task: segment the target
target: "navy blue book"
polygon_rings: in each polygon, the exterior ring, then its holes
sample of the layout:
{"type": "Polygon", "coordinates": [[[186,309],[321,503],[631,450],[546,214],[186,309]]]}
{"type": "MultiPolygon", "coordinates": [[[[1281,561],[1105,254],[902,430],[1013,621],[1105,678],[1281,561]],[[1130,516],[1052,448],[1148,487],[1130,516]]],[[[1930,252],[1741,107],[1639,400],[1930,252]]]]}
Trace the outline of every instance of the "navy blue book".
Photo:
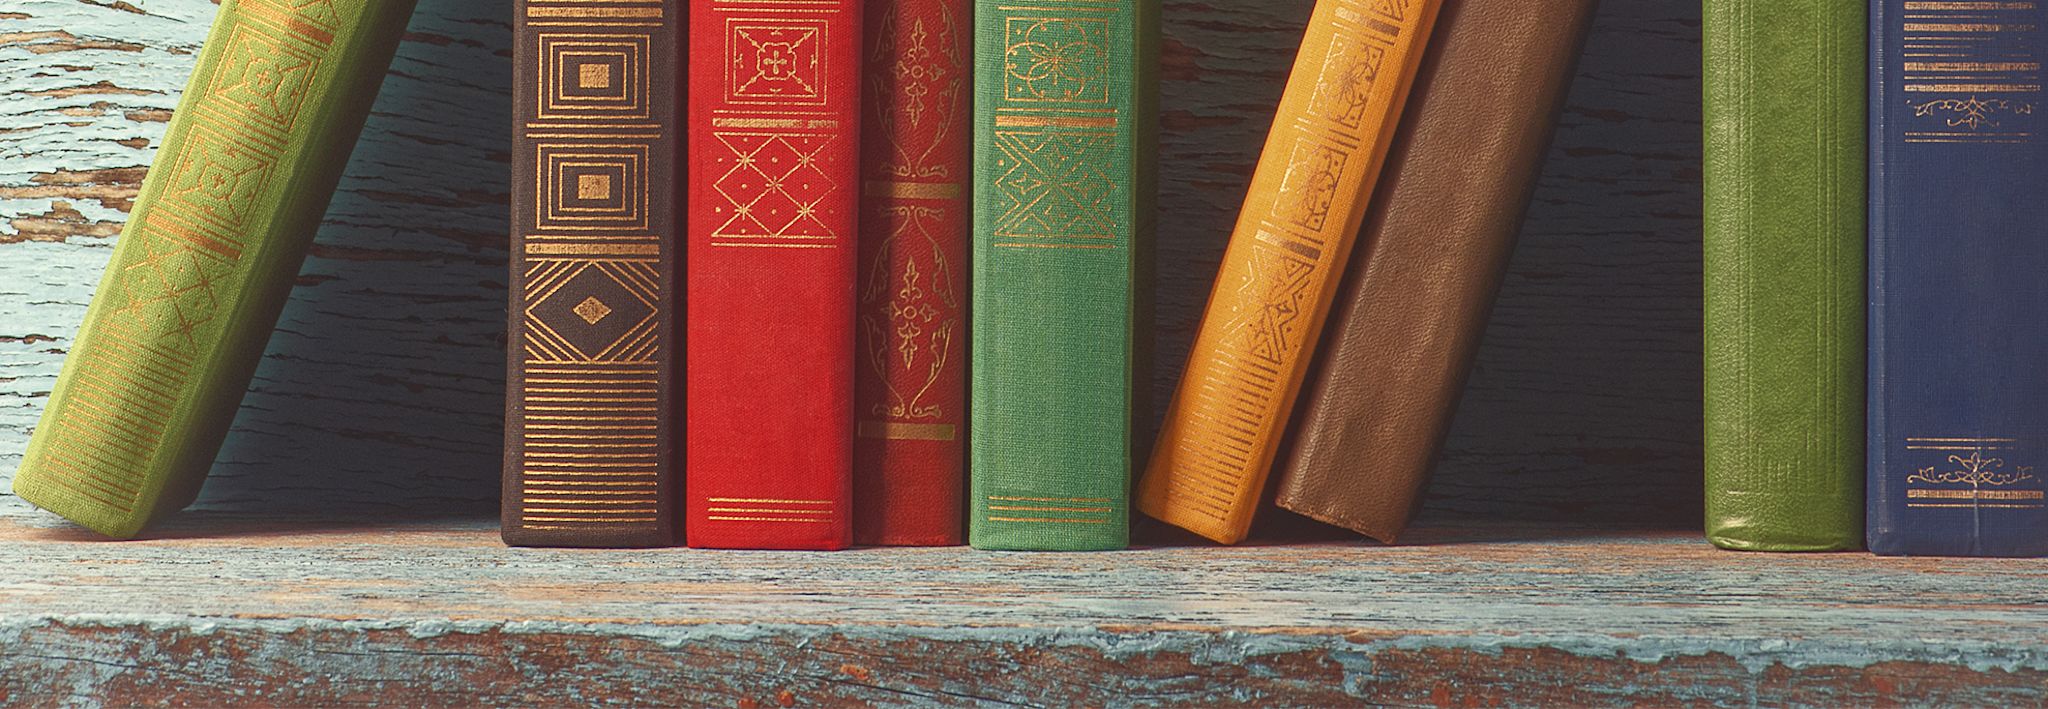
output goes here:
{"type": "Polygon", "coordinates": [[[1887,555],[2040,556],[2048,551],[2048,332],[2048,186],[2041,65],[2048,15],[2037,2],[1921,2],[1874,0],[1871,16],[1870,263],[1867,545],[1874,552],[1887,555]]]}

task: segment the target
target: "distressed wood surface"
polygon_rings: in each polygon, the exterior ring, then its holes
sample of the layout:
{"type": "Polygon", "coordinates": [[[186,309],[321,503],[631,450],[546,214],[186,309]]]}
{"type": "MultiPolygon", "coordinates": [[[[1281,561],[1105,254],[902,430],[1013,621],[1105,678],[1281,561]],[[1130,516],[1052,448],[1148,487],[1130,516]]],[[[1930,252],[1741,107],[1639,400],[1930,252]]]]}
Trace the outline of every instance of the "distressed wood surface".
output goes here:
{"type": "Polygon", "coordinates": [[[93,696],[148,702],[368,703],[404,696],[408,704],[1019,705],[1048,706],[1219,705],[1866,705],[1885,702],[2034,707],[2048,700],[2048,561],[1878,559],[1861,554],[1775,555],[1716,551],[1686,532],[1627,534],[1575,527],[1532,539],[1513,526],[1422,529],[1421,546],[1381,547],[1352,542],[1236,548],[1164,547],[1096,554],[979,553],[961,549],[868,549],[837,553],[504,549],[487,522],[404,525],[316,524],[195,514],[144,542],[102,543],[79,531],[0,520],[0,549],[25,550],[0,573],[0,705],[93,696]]]}
{"type": "MultiPolygon", "coordinates": [[[[204,496],[200,508],[267,515],[348,510],[390,517],[489,515],[497,498],[509,97],[509,3],[504,0],[423,0],[204,496]]],[[[1698,5],[1691,0],[1634,0],[1604,4],[1423,520],[1514,519],[1530,522],[1694,525],[1700,516],[1698,5]]],[[[12,0],[0,5],[0,441],[0,491],[16,465],[215,9],[208,0],[12,0]]],[[[1182,362],[1311,4],[1305,0],[1166,0],[1165,10],[1156,378],[1152,397],[1164,402],[1182,362]]],[[[28,514],[17,500],[0,495],[0,515],[28,514]]]]}

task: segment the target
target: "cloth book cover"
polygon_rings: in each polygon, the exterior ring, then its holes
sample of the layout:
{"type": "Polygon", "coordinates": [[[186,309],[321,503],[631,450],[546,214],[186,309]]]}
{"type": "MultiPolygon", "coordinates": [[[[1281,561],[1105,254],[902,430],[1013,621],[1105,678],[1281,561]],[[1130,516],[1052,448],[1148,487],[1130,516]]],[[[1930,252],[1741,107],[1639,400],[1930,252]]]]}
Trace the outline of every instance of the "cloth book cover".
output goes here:
{"type": "Polygon", "coordinates": [[[979,548],[1025,550],[1102,550],[1127,546],[1136,422],[1143,419],[1149,253],[1153,221],[1158,23],[1158,0],[983,0],[975,4],[974,208],[969,543],[979,548]]]}
{"type": "Polygon", "coordinates": [[[2044,148],[2041,67],[2048,15],[2038,3],[1933,3],[1874,0],[1870,28],[1870,272],[1867,543],[1878,554],[2029,556],[2048,554],[2048,513],[2043,476],[2048,474],[2048,397],[2048,246],[2040,218],[2048,148],[2044,148]]]}
{"type": "Polygon", "coordinates": [[[967,389],[967,296],[971,154],[972,6],[969,0],[866,0],[857,339],[854,534],[856,543],[875,545],[950,545],[962,542],[967,389]]]}
{"type": "Polygon", "coordinates": [[[1864,401],[1866,6],[1860,2],[1836,0],[1707,0],[1704,4],[1704,416],[1707,537],[1723,548],[1768,551],[1820,551],[1858,548],[1863,537],[1864,401]]]}
{"type": "Polygon", "coordinates": [[[1392,543],[1415,511],[1463,386],[1571,81],[1573,68],[1596,5],[1595,0],[1468,0],[1444,4],[1390,152],[1383,179],[1338,292],[1322,350],[1304,382],[1292,445],[1284,447],[1276,465],[1278,507],[1392,543]]]}
{"type": "Polygon", "coordinates": [[[838,549],[851,542],[856,300],[859,190],[862,3],[857,0],[722,0],[696,3],[689,21],[689,192],[686,318],[686,544],[714,548],[838,549]]]}
{"type": "Polygon", "coordinates": [[[412,12],[412,0],[335,0],[313,3],[279,0],[225,0],[212,27],[14,480],[15,494],[109,537],[132,538],[151,521],[192,503],[225,437],[412,12]]]}
{"type": "Polygon", "coordinates": [[[1141,512],[1222,543],[1240,542],[1248,532],[1357,233],[1365,215],[1439,7],[1437,0],[1320,0],[1316,4],[1183,373],[1136,495],[1141,512]]]}
{"type": "Polygon", "coordinates": [[[502,534],[509,545],[641,547],[675,544],[680,478],[672,451],[674,340],[674,263],[677,255],[679,130],[681,2],[632,1],[597,4],[567,0],[521,0],[515,13],[511,275],[502,534]]]}

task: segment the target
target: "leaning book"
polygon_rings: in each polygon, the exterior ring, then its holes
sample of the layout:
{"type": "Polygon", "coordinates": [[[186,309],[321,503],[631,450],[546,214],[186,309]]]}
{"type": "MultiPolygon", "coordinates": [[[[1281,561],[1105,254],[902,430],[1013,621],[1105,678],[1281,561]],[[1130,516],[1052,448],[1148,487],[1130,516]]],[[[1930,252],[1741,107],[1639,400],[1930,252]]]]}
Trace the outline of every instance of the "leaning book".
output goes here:
{"type": "Polygon", "coordinates": [[[16,495],[110,537],[132,538],[153,521],[192,503],[218,452],[412,12],[413,0],[335,0],[313,3],[278,0],[225,0],[217,17],[14,480],[16,495]]]}

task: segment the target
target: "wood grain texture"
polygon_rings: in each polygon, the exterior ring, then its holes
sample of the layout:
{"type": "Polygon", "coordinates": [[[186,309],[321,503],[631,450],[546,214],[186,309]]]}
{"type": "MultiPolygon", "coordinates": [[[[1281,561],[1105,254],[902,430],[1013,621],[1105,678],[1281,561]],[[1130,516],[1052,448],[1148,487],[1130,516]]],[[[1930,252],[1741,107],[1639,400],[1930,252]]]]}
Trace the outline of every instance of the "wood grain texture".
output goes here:
{"type": "MultiPolygon", "coordinates": [[[[263,364],[199,508],[265,514],[350,511],[390,518],[491,513],[497,482],[509,122],[509,3],[423,0],[263,364]]],[[[1604,5],[1422,522],[1475,518],[1689,526],[1698,523],[1700,454],[1698,6],[1689,0],[1638,0],[1604,5]]],[[[0,454],[0,491],[12,474],[215,8],[206,0],[105,3],[79,0],[13,0],[0,13],[0,454]]],[[[1170,395],[1308,14],[1306,0],[1167,0],[1164,15],[1156,403],[1170,395]]],[[[26,515],[20,501],[0,495],[0,515],[26,515]]]]}
{"type": "Polygon", "coordinates": [[[225,517],[203,512],[178,519],[153,540],[108,544],[81,532],[0,521],[0,549],[19,551],[0,583],[0,704],[42,704],[89,696],[126,702],[360,704],[404,696],[407,704],[910,705],[1132,706],[1137,705],[1866,705],[1883,702],[2016,706],[2048,703],[2048,561],[1880,559],[1858,554],[1768,555],[1716,551],[1688,532],[1621,534],[1579,528],[1528,541],[1513,527],[1420,529],[1421,546],[1377,547],[1354,543],[1283,546],[1160,548],[1089,554],[986,553],[963,549],[867,549],[836,553],[504,549],[488,522],[375,526],[225,517]]]}

